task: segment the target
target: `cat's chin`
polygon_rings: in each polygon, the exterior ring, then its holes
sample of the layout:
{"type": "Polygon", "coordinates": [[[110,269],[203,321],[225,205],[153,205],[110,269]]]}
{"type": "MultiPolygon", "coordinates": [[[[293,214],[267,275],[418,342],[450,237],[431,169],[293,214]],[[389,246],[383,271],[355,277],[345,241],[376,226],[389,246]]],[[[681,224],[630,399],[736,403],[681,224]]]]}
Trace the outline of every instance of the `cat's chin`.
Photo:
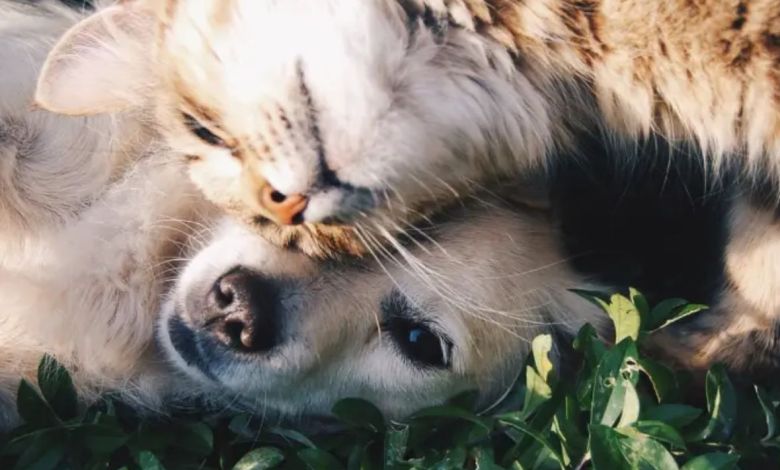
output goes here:
{"type": "Polygon", "coordinates": [[[304,223],[319,223],[329,225],[337,225],[348,224],[360,219],[365,214],[377,208],[377,201],[371,189],[342,185],[337,187],[329,187],[317,192],[310,197],[302,218],[304,223]]]}

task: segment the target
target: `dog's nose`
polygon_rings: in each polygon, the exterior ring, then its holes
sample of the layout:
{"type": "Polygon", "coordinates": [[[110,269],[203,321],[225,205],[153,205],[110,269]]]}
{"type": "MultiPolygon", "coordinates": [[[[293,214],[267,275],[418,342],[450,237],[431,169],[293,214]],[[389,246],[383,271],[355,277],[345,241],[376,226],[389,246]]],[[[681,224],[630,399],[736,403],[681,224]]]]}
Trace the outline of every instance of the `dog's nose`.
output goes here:
{"type": "Polygon", "coordinates": [[[271,213],[277,223],[284,225],[296,225],[303,222],[303,213],[308,203],[307,197],[299,194],[290,195],[286,195],[276,190],[269,185],[265,185],[261,191],[261,203],[265,209],[271,213]]]}
{"type": "Polygon", "coordinates": [[[265,352],[274,348],[279,342],[279,329],[281,309],[280,300],[280,291],[278,283],[243,268],[236,268],[218,278],[207,295],[206,304],[208,320],[207,324],[219,341],[232,348],[247,352],[265,352]]]}

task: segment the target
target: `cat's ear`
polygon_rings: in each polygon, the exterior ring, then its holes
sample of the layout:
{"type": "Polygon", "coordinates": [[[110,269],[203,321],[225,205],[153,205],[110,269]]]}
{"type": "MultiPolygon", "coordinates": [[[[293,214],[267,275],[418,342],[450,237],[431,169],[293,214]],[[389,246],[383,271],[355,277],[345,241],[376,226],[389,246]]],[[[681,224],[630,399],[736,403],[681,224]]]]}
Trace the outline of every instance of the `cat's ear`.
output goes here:
{"type": "Polygon", "coordinates": [[[72,27],[55,46],[46,60],[39,76],[34,103],[39,107],[57,113],[71,115],[87,115],[122,111],[139,104],[144,100],[144,90],[153,84],[152,64],[156,26],[155,14],[137,2],[121,2],[116,5],[103,9],[72,27]]]}

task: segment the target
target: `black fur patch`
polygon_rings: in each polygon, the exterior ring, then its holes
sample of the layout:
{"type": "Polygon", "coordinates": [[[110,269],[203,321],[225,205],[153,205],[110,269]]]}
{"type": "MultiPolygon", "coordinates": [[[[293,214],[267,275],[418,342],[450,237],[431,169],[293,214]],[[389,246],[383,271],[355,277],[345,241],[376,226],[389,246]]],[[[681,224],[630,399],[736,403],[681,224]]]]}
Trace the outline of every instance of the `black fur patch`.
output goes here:
{"type": "Polygon", "coordinates": [[[724,252],[728,237],[727,215],[733,198],[733,175],[725,171],[717,181],[707,170],[699,153],[656,137],[636,145],[606,144],[600,139],[584,135],[579,141],[579,154],[557,159],[559,163],[551,175],[551,199],[555,214],[563,234],[563,245],[575,269],[600,281],[618,287],[637,287],[653,301],[674,297],[707,304],[715,302],[724,285],[724,252]]]}
{"type": "Polygon", "coordinates": [[[80,10],[90,10],[94,9],[94,2],[91,0],[61,0],[59,1],[69,7],[80,10]]]}

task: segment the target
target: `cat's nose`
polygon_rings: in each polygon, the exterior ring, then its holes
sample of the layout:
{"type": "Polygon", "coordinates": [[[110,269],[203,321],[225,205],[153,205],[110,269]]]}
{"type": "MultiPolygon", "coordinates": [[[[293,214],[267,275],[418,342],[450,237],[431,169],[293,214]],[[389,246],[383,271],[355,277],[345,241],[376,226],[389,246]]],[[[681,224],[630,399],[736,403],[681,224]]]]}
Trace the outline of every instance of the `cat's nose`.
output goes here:
{"type": "Polygon", "coordinates": [[[265,185],[261,190],[260,196],[262,205],[272,216],[275,222],[282,225],[297,225],[304,221],[303,213],[308,203],[308,199],[306,196],[299,194],[286,195],[276,190],[269,185],[265,185]]]}

